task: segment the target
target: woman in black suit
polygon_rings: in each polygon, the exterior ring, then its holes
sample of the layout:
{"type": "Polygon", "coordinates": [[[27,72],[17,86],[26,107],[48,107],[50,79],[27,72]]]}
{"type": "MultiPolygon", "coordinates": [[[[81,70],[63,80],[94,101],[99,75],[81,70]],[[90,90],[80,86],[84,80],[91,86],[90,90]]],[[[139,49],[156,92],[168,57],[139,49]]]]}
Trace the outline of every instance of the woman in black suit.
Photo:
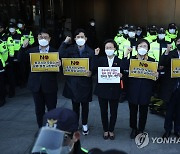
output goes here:
{"type": "MultiPolygon", "coordinates": [[[[132,129],[130,136],[131,140],[135,138],[137,134],[141,133],[144,131],[147,119],[148,107],[148,106],[150,102],[150,98],[152,95],[152,93],[154,81],[149,79],[141,78],[135,78],[129,77],[128,80],[128,98],[130,114],[130,126],[132,129]],[[139,111],[139,119],[138,128],[137,125],[137,119],[138,109],[139,111]]],[[[132,50],[132,48],[128,48],[126,53],[124,53],[124,57],[122,60],[121,66],[123,70],[129,70],[130,60],[130,59],[134,59],[150,61],[154,61],[155,60],[149,57],[148,56],[148,52],[150,48],[150,46],[149,42],[144,39],[140,39],[142,40],[138,40],[137,45],[136,43],[137,56],[133,56],[129,59],[127,59],[128,55],[132,50]]],[[[157,73],[155,73],[156,78],[157,77],[157,73]]]]}
{"type": "MultiPolygon", "coordinates": [[[[99,104],[101,112],[101,118],[103,126],[104,131],[103,138],[106,139],[110,138],[112,141],[115,138],[114,129],[117,117],[118,103],[120,95],[120,83],[97,83],[95,89],[94,93],[98,96],[99,104]],[[110,122],[108,119],[108,104],[110,107],[110,122]]],[[[120,59],[114,55],[114,52],[117,48],[117,46],[114,40],[108,40],[104,43],[106,56],[99,57],[98,55],[100,51],[100,49],[99,48],[95,49],[94,67],[94,70],[97,70],[99,66],[100,67],[120,67],[120,59]]],[[[119,75],[122,76],[121,72],[119,75]]]]}

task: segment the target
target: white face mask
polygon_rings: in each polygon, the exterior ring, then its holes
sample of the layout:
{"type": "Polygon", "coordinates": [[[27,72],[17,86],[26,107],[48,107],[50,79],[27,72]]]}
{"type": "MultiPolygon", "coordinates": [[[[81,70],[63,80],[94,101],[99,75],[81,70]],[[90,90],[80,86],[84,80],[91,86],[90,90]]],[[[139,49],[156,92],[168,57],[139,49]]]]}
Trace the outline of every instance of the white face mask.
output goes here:
{"type": "Polygon", "coordinates": [[[118,31],[120,35],[121,34],[124,32],[121,30],[118,31]]]}
{"type": "Polygon", "coordinates": [[[135,32],[129,32],[128,34],[130,38],[134,38],[135,36],[135,32]]]}
{"type": "Polygon", "coordinates": [[[158,38],[161,40],[165,38],[165,34],[158,34],[158,38]]]}
{"type": "Polygon", "coordinates": [[[13,33],[15,32],[15,28],[9,28],[9,30],[12,34],[13,33]]]}
{"type": "Polygon", "coordinates": [[[90,23],[91,26],[95,26],[95,23],[93,22],[90,23]]]}
{"type": "Polygon", "coordinates": [[[79,46],[83,46],[85,43],[85,39],[80,38],[76,40],[76,44],[79,46]]]}
{"type": "Polygon", "coordinates": [[[106,49],[105,52],[107,56],[112,56],[114,54],[114,50],[106,49]]]}
{"type": "Polygon", "coordinates": [[[124,29],[123,32],[124,34],[128,34],[128,30],[124,29]]]}
{"type": "Polygon", "coordinates": [[[141,35],[142,31],[138,30],[136,34],[139,36],[141,35]]]}
{"type": "Polygon", "coordinates": [[[139,48],[138,51],[139,55],[145,55],[147,52],[147,50],[143,48],[139,48]]]}
{"type": "Polygon", "coordinates": [[[47,40],[43,39],[39,40],[38,39],[39,45],[43,47],[48,45],[49,43],[47,40]]]}
{"type": "Polygon", "coordinates": [[[175,33],[175,29],[169,29],[169,31],[172,35],[173,34],[175,33]]]}
{"type": "Polygon", "coordinates": [[[24,26],[20,23],[18,24],[17,25],[18,28],[22,28],[24,26]]]}

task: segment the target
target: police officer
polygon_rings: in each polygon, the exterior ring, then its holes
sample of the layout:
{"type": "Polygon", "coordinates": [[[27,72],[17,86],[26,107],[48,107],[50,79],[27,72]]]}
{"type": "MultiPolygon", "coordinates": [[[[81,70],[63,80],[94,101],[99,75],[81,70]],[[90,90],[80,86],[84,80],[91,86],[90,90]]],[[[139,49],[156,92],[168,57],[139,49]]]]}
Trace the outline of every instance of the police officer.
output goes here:
{"type": "MultiPolygon", "coordinates": [[[[34,37],[32,31],[27,28],[24,22],[24,20],[23,22],[20,18],[17,22],[17,33],[21,35],[23,39],[22,41],[25,42],[23,41],[28,40],[29,43],[28,48],[32,47],[34,43],[34,37]]],[[[21,72],[21,78],[20,87],[24,87],[28,79],[29,71],[29,64],[22,60],[20,60],[19,63],[19,65],[20,63],[19,68],[21,72]]]]}
{"type": "Polygon", "coordinates": [[[175,49],[176,47],[176,42],[175,44],[176,40],[176,39],[178,35],[178,29],[175,23],[170,23],[168,26],[168,30],[167,28],[166,33],[165,40],[171,42],[172,44],[172,49],[175,49]]]}
{"type": "Polygon", "coordinates": [[[7,63],[8,65],[7,59],[8,61],[9,52],[8,54],[7,42],[7,38],[8,38],[6,34],[5,35],[5,31],[3,23],[0,23],[0,106],[3,106],[5,103],[6,90],[5,85],[6,87],[5,82],[5,67],[7,63]]]}
{"type": "Polygon", "coordinates": [[[164,53],[167,48],[167,45],[172,43],[170,42],[165,40],[165,30],[162,26],[158,31],[158,33],[157,40],[151,43],[150,46],[150,51],[148,52],[148,56],[149,56],[154,59],[155,59],[155,61],[159,62],[159,60],[160,56],[164,53]]]}
{"type": "Polygon", "coordinates": [[[176,39],[178,34],[178,30],[176,24],[175,23],[171,23],[168,25],[168,29],[166,30],[166,34],[165,39],[171,42],[171,44],[174,40],[175,42],[175,38],[176,39]]]}
{"type": "Polygon", "coordinates": [[[89,72],[87,72],[87,77],[81,76],[66,76],[66,80],[63,92],[63,96],[67,98],[71,99],[72,103],[73,109],[77,114],[79,119],[80,111],[80,104],[82,108],[82,115],[81,113],[83,127],[82,134],[86,136],[89,132],[88,126],[87,124],[88,122],[89,104],[92,100],[92,69],[93,65],[94,51],[86,44],[87,38],[86,33],[84,29],[77,29],[74,34],[74,39],[76,43],[72,45],[69,45],[70,41],[71,43],[71,39],[70,37],[66,37],[65,41],[62,43],[59,49],[60,54],[61,58],[88,58],[89,60],[89,72]]]}
{"type": "Polygon", "coordinates": [[[119,49],[121,52],[120,52],[118,57],[121,59],[125,56],[124,55],[128,48],[132,48],[133,50],[128,56],[129,59],[131,57],[137,55],[137,52],[135,48],[137,40],[136,35],[136,27],[134,25],[130,25],[128,29],[128,38],[124,41],[123,42],[120,46],[119,49]]]}
{"type": "Polygon", "coordinates": [[[16,28],[17,28],[15,24],[14,23],[10,23],[9,26],[9,31],[7,43],[9,44],[9,42],[13,42],[13,43],[12,47],[13,45],[14,54],[13,58],[12,65],[11,64],[13,71],[12,69],[12,74],[14,78],[12,82],[14,82],[14,84],[12,88],[12,93],[10,93],[10,95],[12,98],[15,94],[15,87],[16,85],[20,85],[22,80],[22,74],[20,70],[20,64],[18,60],[18,53],[20,50],[24,40],[23,39],[22,35],[17,33],[16,28]]]}
{"type": "Polygon", "coordinates": [[[33,45],[35,40],[34,41],[34,37],[33,34],[31,30],[27,29],[25,24],[24,21],[23,22],[20,18],[17,23],[17,25],[18,29],[16,30],[18,34],[20,34],[24,37],[23,40],[24,41],[26,39],[30,40],[29,41],[29,45],[33,45]]]}
{"type": "MultiPolygon", "coordinates": [[[[48,111],[49,111],[55,108],[56,108],[57,102],[57,92],[58,88],[57,79],[57,73],[55,72],[30,72],[27,86],[31,91],[33,95],[35,106],[36,117],[39,128],[41,128],[43,123],[43,115],[45,114],[46,108],[46,106],[48,111]]],[[[30,53],[46,53],[57,52],[57,50],[49,46],[49,45],[51,38],[49,32],[45,29],[41,29],[38,34],[38,41],[39,45],[35,47],[28,49],[25,48],[29,45],[29,44],[28,40],[24,41],[19,57],[22,58],[21,56],[22,56],[24,52],[26,53],[24,57],[24,60],[29,61],[30,57],[29,58],[30,53]]]]}
{"type": "MultiPolygon", "coordinates": [[[[0,39],[0,107],[4,105],[5,103],[5,97],[6,93],[5,84],[5,75],[4,77],[5,73],[4,75],[5,69],[5,62],[3,57],[2,54],[4,50],[4,48],[5,47],[1,46],[2,43],[3,45],[3,41],[1,40],[0,39]]],[[[1,31],[1,27],[0,29],[1,31]]]]}
{"type": "Polygon", "coordinates": [[[124,24],[123,29],[123,36],[126,40],[128,37],[128,33],[129,25],[128,24],[124,24]]]}
{"type": "Polygon", "coordinates": [[[121,52],[120,47],[122,43],[126,40],[124,37],[123,28],[121,25],[118,29],[117,35],[114,37],[114,41],[117,43],[118,47],[119,48],[115,51],[115,55],[117,55],[121,60],[121,56],[118,54],[121,52]]]}
{"type": "Polygon", "coordinates": [[[114,38],[114,40],[117,44],[119,46],[125,39],[123,36],[123,30],[122,26],[119,26],[117,34],[114,38]]]}
{"type": "Polygon", "coordinates": [[[171,132],[173,128],[173,122],[174,124],[174,135],[179,138],[180,136],[180,98],[179,100],[180,92],[180,77],[175,78],[171,78],[171,60],[175,58],[179,58],[180,60],[180,38],[177,38],[176,45],[176,49],[172,50],[172,45],[168,45],[167,49],[163,55],[161,57],[161,62],[162,64],[165,68],[165,75],[166,83],[164,86],[164,92],[162,96],[163,100],[167,101],[166,108],[166,113],[164,125],[165,132],[163,136],[164,138],[168,138],[171,134],[171,132]]]}
{"type": "Polygon", "coordinates": [[[138,39],[142,39],[143,37],[142,29],[139,25],[136,29],[136,38],[138,39]]]}
{"type": "Polygon", "coordinates": [[[145,39],[150,43],[154,42],[155,40],[156,42],[157,36],[157,27],[154,25],[153,25],[149,27],[148,26],[147,35],[144,39],[145,39]]]}
{"type": "Polygon", "coordinates": [[[78,119],[76,113],[69,109],[65,108],[57,108],[48,112],[44,115],[43,126],[40,132],[32,151],[32,154],[43,153],[56,153],[54,152],[61,154],[84,154],[89,152],[85,149],[81,147],[80,138],[80,134],[78,130],[78,119]]]}

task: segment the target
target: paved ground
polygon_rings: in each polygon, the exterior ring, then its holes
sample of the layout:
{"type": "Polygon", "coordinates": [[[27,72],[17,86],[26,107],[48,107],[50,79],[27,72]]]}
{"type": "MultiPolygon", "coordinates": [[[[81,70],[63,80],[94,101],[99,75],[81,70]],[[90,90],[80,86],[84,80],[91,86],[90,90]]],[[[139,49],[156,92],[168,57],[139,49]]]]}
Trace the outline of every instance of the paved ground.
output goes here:
{"type": "MultiPolygon", "coordinates": [[[[93,96],[93,100],[90,104],[89,122],[90,130],[90,134],[87,136],[81,136],[81,143],[84,148],[89,149],[96,147],[104,150],[113,148],[123,150],[129,154],[139,154],[137,153],[146,154],[155,154],[153,153],[162,154],[176,154],[180,153],[180,142],[175,144],[162,144],[152,143],[151,137],[161,137],[164,131],[163,126],[164,119],[155,115],[149,114],[147,123],[146,132],[148,132],[150,137],[150,143],[145,147],[141,149],[137,148],[135,141],[130,139],[129,136],[130,131],[129,124],[129,113],[128,106],[127,102],[119,104],[118,115],[115,132],[116,136],[114,141],[109,140],[105,141],[102,137],[102,128],[100,116],[100,112],[98,104],[97,97],[93,96]]],[[[17,93],[15,98],[7,99],[7,103],[2,107],[0,109],[0,154],[27,154],[29,153],[35,139],[34,136],[38,128],[36,122],[35,117],[33,100],[30,92],[26,89],[21,89],[17,88],[17,93]]],[[[67,99],[62,96],[62,90],[64,79],[60,76],[60,80],[58,96],[58,106],[62,106],[64,107],[71,108],[70,100],[67,99]]]]}

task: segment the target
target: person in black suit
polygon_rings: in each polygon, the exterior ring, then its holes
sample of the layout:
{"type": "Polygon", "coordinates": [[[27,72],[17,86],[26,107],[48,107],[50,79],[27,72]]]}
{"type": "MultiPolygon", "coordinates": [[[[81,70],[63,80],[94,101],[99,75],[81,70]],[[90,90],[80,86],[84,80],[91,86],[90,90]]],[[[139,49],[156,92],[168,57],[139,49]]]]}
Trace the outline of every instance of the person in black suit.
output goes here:
{"type": "Polygon", "coordinates": [[[65,40],[61,45],[58,50],[60,53],[60,57],[63,58],[89,58],[89,70],[91,70],[87,72],[88,76],[66,76],[66,80],[63,92],[63,96],[67,98],[71,99],[72,103],[73,111],[75,111],[79,120],[80,112],[80,104],[82,108],[81,116],[82,118],[82,123],[83,127],[82,132],[83,135],[88,135],[89,131],[88,125],[89,102],[93,101],[92,100],[92,60],[94,56],[94,51],[86,44],[87,38],[86,33],[84,29],[77,29],[74,34],[74,36],[75,44],[70,44],[72,41],[71,37],[67,36],[65,40]]]}
{"type": "Polygon", "coordinates": [[[166,84],[162,86],[163,91],[161,96],[163,100],[167,102],[166,105],[166,113],[164,125],[165,133],[163,134],[163,138],[168,138],[171,134],[171,133],[173,126],[173,121],[174,123],[174,135],[179,138],[180,136],[180,77],[176,78],[171,78],[171,60],[175,58],[179,58],[180,60],[180,38],[178,38],[176,42],[176,49],[175,49],[171,51],[172,47],[172,45],[168,45],[167,49],[163,55],[161,56],[160,61],[165,70],[165,72],[164,79],[166,84]]]}
{"type": "MultiPolygon", "coordinates": [[[[101,112],[101,118],[103,126],[104,134],[103,133],[103,138],[106,139],[111,138],[109,139],[114,140],[115,136],[114,132],[114,128],[116,123],[118,107],[118,104],[120,96],[120,89],[121,91],[120,83],[97,83],[95,89],[94,94],[98,96],[99,104],[101,112]],[[108,119],[108,104],[110,107],[110,122],[108,119]]],[[[121,61],[116,55],[115,57],[114,51],[119,48],[117,48],[117,43],[116,45],[115,41],[110,39],[104,42],[106,56],[99,57],[98,55],[100,51],[100,49],[99,48],[95,49],[95,55],[96,55],[94,59],[94,70],[97,70],[99,66],[100,67],[120,67],[120,63],[121,61]]],[[[122,76],[121,72],[119,75],[120,76],[122,76]]]]}
{"type": "MultiPolygon", "coordinates": [[[[132,129],[130,136],[131,140],[135,138],[137,134],[141,133],[144,131],[147,119],[148,110],[148,106],[150,102],[150,97],[151,99],[153,89],[154,81],[149,79],[141,78],[135,78],[129,77],[128,80],[128,98],[130,113],[130,126],[132,129]],[[138,109],[139,111],[139,119],[138,128],[137,125],[137,119],[138,109]]],[[[136,59],[149,61],[153,61],[155,60],[147,56],[147,54],[150,48],[150,46],[149,42],[144,39],[139,39],[141,40],[138,40],[136,45],[136,49],[138,53],[137,56],[132,56],[131,59],[136,59]]],[[[127,59],[128,55],[132,50],[132,48],[128,48],[124,58],[122,59],[121,68],[125,70],[129,70],[130,63],[130,59],[127,59]]],[[[159,75],[157,74],[159,73],[155,73],[155,76],[159,75]]]]}
{"type": "MultiPolygon", "coordinates": [[[[35,105],[35,109],[37,121],[39,128],[41,128],[43,123],[43,116],[45,113],[46,106],[48,111],[52,110],[52,109],[56,108],[57,102],[57,94],[58,88],[57,77],[57,73],[55,72],[30,72],[28,80],[28,84],[27,86],[31,91],[33,95],[35,105]]],[[[19,60],[20,58],[21,60],[23,55],[23,59],[29,60],[29,54],[32,53],[42,53],[57,52],[57,50],[49,46],[49,43],[51,38],[47,30],[46,29],[42,29],[39,33],[38,36],[38,40],[39,46],[34,47],[27,50],[26,49],[29,43],[28,40],[25,40],[23,44],[23,48],[24,48],[21,52],[19,56],[19,60]],[[27,53],[24,56],[23,52],[27,53]]],[[[60,60],[58,65],[60,66],[60,60]]]]}

